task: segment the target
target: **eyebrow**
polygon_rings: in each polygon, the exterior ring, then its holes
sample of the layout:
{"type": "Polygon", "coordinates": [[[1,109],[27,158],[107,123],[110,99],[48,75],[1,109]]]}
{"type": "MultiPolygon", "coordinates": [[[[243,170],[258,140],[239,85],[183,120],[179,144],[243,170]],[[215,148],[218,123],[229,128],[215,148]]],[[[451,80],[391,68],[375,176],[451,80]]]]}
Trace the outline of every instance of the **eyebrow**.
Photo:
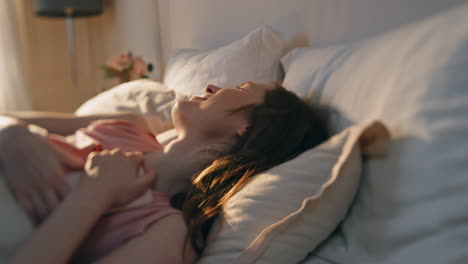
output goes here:
{"type": "Polygon", "coordinates": [[[246,82],[245,82],[237,86],[237,88],[239,88],[243,86],[248,83],[250,82],[248,81],[246,82]]]}
{"type": "Polygon", "coordinates": [[[244,86],[244,84],[248,83],[246,82],[244,83],[236,86],[238,87],[235,87],[238,89],[245,90],[240,87],[244,86]]]}

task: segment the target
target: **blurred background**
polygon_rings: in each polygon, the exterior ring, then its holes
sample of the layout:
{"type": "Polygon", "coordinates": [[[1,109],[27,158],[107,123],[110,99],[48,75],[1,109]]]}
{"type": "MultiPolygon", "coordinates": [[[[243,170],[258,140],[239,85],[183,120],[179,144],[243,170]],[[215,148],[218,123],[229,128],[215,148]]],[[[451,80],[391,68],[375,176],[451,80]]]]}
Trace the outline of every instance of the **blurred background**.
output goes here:
{"type": "Polygon", "coordinates": [[[134,56],[141,56],[145,62],[153,64],[153,70],[147,76],[156,81],[161,81],[164,63],[176,48],[214,49],[240,38],[258,26],[267,23],[286,39],[286,51],[297,46],[325,46],[363,38],[403,25],[468,0],[355,0],[351,1],[333,0],[253,0],[220,1],[212,0],[102,0],[102,14],[95,16],[73,19],[73,40],[75,60],[70,55],[66,18],[53,18],[35,15],[35,5],[39,1],[77,2],[82,3],[86,0],[0,0],[0,112],[19,110],[28,110],[72,112],[86,100],[119,83],[117,78],[106,79],[102,66],[118,54],[131,51],[134,56]]]}
{"type": "Polygon", "coordinates": [[[161,68],[157,63],[159,61],[157,48],[158,38],[156,1],[139,0],[135,1],[121,0],[102,0],[103,10],[101,15],[73,19],[74,53],[76,57],[74,64],[75,83],[73,83],[73,70],[67,37],[67,19],[41,16],[35,15],[35,0],[0,0],[0,111],[28,110],[72,112],[82,103],[99,92],[119,83],[116,79],[105,79],[102,67],[110,57],[120,53],[129,51],[154,65],[154,69],[148,76],[155,80],[160,80],[161,68]]]}

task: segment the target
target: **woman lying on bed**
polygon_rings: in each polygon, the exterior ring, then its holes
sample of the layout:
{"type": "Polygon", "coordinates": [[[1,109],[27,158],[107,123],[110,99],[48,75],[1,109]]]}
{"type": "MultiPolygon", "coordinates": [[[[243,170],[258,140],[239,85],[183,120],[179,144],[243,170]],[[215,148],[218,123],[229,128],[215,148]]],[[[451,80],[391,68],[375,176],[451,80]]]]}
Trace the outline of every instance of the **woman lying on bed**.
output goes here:
{"type": "Polygon", "coordinates": [[[70,117],[39,114],[16,116],[16,118],[3,117],[3,128],[0,133],[2,148],[2,163],[9,184],[20,204],[34,220],[42,222],[13,258],[11,263],[35,263],[38,259],[43,263],[89,262],[110,263],[192,263],[203,250],[210,227],[228,199],[241,188],[248,178],[296,156],[300,153],[323,142],[327,137],[326,121],[320,111],[309,106],[293,94],[276,85],[248,82],[236,88],[221,89],[212,85],[207,86],[205,95],[176,103],[172,113],[174,126],[179,137],[165,146],[160,145],[148,131],[148,126],[142,117],[128,114],[102,116],[70,117]],[[29,122],[56,134],[41,138],[31,134],[26,127],[29,122]],[[70,135],[80,128],[74,139],[83,136],[93,142],[80,147],[57,134],[70,135]],[[67,172],[84,168],[85,173],[73,181],[62,179],[63,167],[67,172]],[[149,199],[144,195],[150,186],[152,190],[149,199]],[[119,120],[91,122],[102,118],[119,120]]]}

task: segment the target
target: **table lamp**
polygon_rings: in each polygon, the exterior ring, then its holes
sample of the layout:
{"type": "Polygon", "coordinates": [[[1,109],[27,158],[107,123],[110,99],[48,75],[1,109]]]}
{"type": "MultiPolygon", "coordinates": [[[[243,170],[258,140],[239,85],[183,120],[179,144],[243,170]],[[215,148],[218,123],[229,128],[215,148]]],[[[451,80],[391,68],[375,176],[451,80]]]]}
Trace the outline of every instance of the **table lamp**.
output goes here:
{"type": "Polygon", "coordinates": [[[34,8],[37,15],[51,17],[66,18],[67,30],[67,37],[69,48],[69,53],[71,64],[71,72],[72,84],[75,89],[76,85],[76,62],[74,38],[73,23],[73,18],[78,17],[84,17],[100,15],[103,11],[103,7],[102,0],[35,0],[35,4],[34,8]]]}

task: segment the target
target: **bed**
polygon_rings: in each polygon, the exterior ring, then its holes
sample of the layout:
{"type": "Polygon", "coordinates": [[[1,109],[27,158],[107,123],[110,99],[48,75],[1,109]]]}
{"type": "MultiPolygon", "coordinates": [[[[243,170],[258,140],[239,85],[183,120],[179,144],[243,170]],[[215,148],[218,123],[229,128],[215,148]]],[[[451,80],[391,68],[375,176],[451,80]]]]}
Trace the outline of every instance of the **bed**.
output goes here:
{"type": "MultiPolygon", "coordinates": [[[[161,43],[155,49],[160,52],[164,73],[162,82],[139,81],[119,86],[90,100],[77,110],[78,115],[102,111],[137,111],[166,123],[174,99],[201,92],[206,83],[230,86],[246,81],[269,81],[282,80],[285,87],[314,103],[336,108],[332,129],[336,134],[349,133],[338,148],[305,153],[298,159],[271,171],[252,181],[227,207],[210,235],[208,246],[198,263],[292,263],[313,264],[336,263],[468,263],[468,212],[465,205],[468,200],[468,132],[468,0],[439,1],[435,0],[387,1],[356,0],[350,1],[263,0],[247,1],[186,0],[162,1],[157,4],[158,27],[161,43]],[[391,141],[384,159],[369,157],[363,160],[355,150],[359,139],[368,128],[375,128],[375,120],[381,121],[388,129],[391,141]],[[310,170],[322,164],[325,177],[317,183],[308,185],[310,170]],[[299,177],[301,183],[280,189],[277,184],[287,184],[283,177],[299,177]],[[332,160],[323,158],[324,151],[333,152],[332,160]],[[291,195],[296,201],[279,199],[291,195]],[[301,197],[292,194],[305,192],[301,197]]],[[[174,131],[167,131],[157,136],[163,141],[174,138],[174,131]]]]}
{"type": "Polygon", "coordinates": [[[319,102],[337,107],[347,119],[338,121],[337,129],[375,118],[383,120],[390,128],[393,140],[388,159],[371,161],[364,166],[361,186],[351,209],[338,230],[302,263],[468,263],[466,248],[468,241],[468,211],[462,205],[467,201],[468,185],[466,159],[466,134],[468,123],[465,117],[458,118],[465,113],[468,83],[467,34],[466,20],[428,21],[429,25],[411,25],[445,12],[452,12],[451,18],[467,16],[466,1],[370,1],[366,0],[346,1],[228,1],[203,0],[199,1],[159,1],[162,58],[167,62],[171,53],[178,48],[194,48],[206,51],[221,47],[263,24],[269,25],[285,39],[284,54],[294,48],[307,46],[323,49],[298,51],[282,61],[286,69],[285,85],[303,96],[314,96],[319,102]],[[435,33],[447,32],[453,26],[458,30],[446,35],[435,33]],[[386,36],[387,32],[396,30],[393,36],[386,36]],[[430,66],[440,64],[439,68],[430,66]]]}
{"type": "MultiPolygon", "coordinates": [[[[174,96],[200,93],[206,83],[230,86],[249,80],[264,81],[283,80],[284,86],[314,103],[330,106],[338,111],[332,128],[338,133],[352,126],[380,120],[387,126],[392,139],[386,159],[366,158],[361,168],[346,176],[359,174],[359,183],[356,191],[329,188],[313,206],[324,208],[335,192],[335,201],[352,200],[351,204],[337,203],[333,206],[342,208],[340,212],[314,213],[292,221],[290,216],[307,206],[303,199],[296,203],[280,200],[277,195],[269,197],[277,206],[266,203],[253,206],[244,200],[260,200],[270,193],[258,187],[282,183],[274,177],[286,173],[284,167],[270,173],[258,184],[252,183],[225,211],[220,225],[215,225],[208,248],[198,263],[468,263],[468,212],[463,205],[468,199],[468,186],[466,158],[468,120],[465,115],[467,108],[468,66],[468,1],[374,1],[364,0],[342,1],[287,1],[273,0],[241,1],[189,0],[183,1],[158,1],[160,47],[164,73],[163,85],[175,91],[174,96]],[[281,217],[261,208],[280,211],[288,208],[281,217]]],[[[290,188],[297,191],[298,186],[290,186],[281,190],[271,188],[283,195],[290,195],[290,188]]],[[[312,155],[306,162],[318,166],[317,157],[312,155]]],[[[295,170],[304,165],[298,162],[286,166],[295,170]]]]}

